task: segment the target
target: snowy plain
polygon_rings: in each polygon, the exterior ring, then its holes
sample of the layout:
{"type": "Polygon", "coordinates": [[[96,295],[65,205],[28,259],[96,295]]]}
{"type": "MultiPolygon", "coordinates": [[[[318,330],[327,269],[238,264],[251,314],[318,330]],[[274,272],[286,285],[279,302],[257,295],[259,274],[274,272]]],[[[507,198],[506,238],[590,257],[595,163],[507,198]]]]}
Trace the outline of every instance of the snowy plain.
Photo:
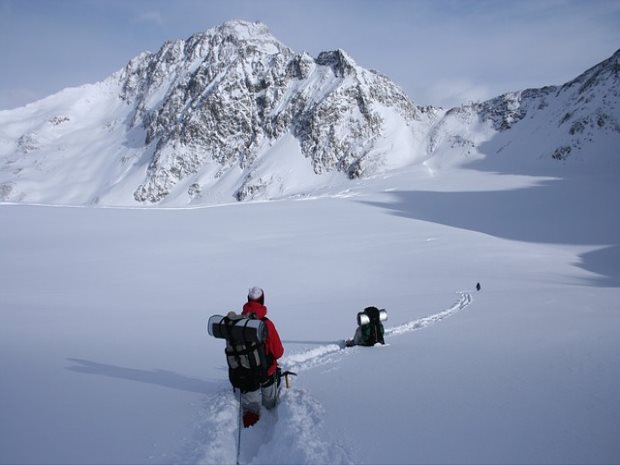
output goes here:
{"type": "Polygon", "coordinates": [[[526,170],[499,170],[483,165],[440,168],[430,163],[350,184],[350,188],[335,195],[184,209],[139,209],[0,205],[0,463],[235,463],[238,407],[228,381],[222,342],[206,335],[208,316],[242,308],[248,287],[258,284],[266,290],[266,304],[286,346],[282,366],[298,372],[275,414],[266,411],[256,427],[243,431],[240,463],[615,463],[620,462],[620,343],[620,258],[617,172],[536,176],[526,170]],[[371,304],[388,310],[386,346],[337,350],[336,341],[354,335],[356,313],[371,304]]]}

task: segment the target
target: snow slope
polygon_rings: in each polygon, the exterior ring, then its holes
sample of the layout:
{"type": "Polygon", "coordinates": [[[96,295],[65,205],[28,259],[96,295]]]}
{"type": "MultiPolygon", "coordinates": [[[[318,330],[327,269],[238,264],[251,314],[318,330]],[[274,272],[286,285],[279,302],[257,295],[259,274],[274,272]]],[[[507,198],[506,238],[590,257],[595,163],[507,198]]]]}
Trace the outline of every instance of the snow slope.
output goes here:
{"type": "Polygon", "coordinates": [[[227,380],[222,341],[208,337],[205,326],[210,315],[240,308],[250,285],[264,286],[270,314],[287,348],[282,365],[299,371],[276,413],[265,412],[257,427],[242,433],[241,463],[618,463],[619,459],[620,375],[618,371],[620,316],[619,214],[611,199],[618,198],[615,173],[558,179],[457,168],[434,171],[425,167],[359,182],[340,196],[237,204],[195,209],[117,209],[0,205],[0,373],[0,463],[235,463],[237,405],[227,380]],[[369,304],[388,309],[386,346],[337,350],[334,342],[354,334],[356,313],[369,304]]]}

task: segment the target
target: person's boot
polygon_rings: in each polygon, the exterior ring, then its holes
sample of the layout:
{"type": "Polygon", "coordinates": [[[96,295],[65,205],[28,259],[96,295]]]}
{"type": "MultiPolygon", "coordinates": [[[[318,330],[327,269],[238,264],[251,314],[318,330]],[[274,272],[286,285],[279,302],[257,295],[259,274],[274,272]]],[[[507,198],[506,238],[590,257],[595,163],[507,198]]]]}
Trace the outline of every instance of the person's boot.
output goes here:
{"type": "Polygon", "coordinates": [[[245,428],[247,428],[254,425],[259,419],[259,415],[251,411],[248,411],[243,414],[243,423],[245,428]]]}

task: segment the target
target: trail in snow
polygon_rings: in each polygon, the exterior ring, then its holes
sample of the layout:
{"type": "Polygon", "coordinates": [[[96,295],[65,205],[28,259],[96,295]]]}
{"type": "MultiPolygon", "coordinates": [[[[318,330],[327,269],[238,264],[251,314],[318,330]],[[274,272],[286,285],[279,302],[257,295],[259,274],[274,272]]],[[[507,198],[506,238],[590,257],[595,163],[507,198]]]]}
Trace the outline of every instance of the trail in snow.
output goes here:
{"type": "MultiPolygon", "coordinates": [[[[333,362],[337,358],[345,356],[351,353],[351,351],[344,350],[344,341],[335,341],[332,343],[326,344],[312,349],[285,357],[280,364],[293,371],[303,371],[321,365],[333,362]]],[[[385,333],[386,336],[395,336],[425,328],[453,315],[468,306],[472,301],[472,297],[470,293],[464,291],[459,293],[460,297],[458,301],[449,308],[435,314],[408,322],[392,328],[386,328],[385,333]]]]}
{"type": "Polygon", "coordinates": [[[399,335],[427,327],[455,314],[469,305],[472,301],[472,297],[470,293],[466,292],[460,292],[460,299],[450,308],[438,313],[426,317],[411,321],[395,327],[389,328],[385,330],[385,335],[399,335]]]}
{"type": "MultiPolygon", "coordinates": [[[[321,433],[324,414],[322,405],[303,389],[283,389],[278,407],[275,411],[261,410],[261,420],[250,429],[242,429],[239,463],[248,464],[278,464],[301,463],[324,464],[332,463],[347,464],[353,463],[346,447],[336,441],[323,438],[321,433]]],[[[236,463],[237,438],[239,419],[239,407],[237,395],[229,389],[210,395],[205,399],[202,419],[197,429],[193,440],[175,458],[174,462],[207,464],[222,463],[236,463]]]]}
{"type": "MultiPolygon", "coordinates": [[[[323,418],[323,406],[304,389],[283,389],[278,409],[274,412],[262,410],[260,420],[252,429],[242,430],[240,458],[240,463],[256,464],[305,463],[353,463],[352,456],[347,447],[331,438],[324,438],[321,434],[323,418]]],[[[209,396],[205,400],[204,412],[193,443],[178,457],[179,461],[193,463],[235,463],[239,414],[238,400],[229,388],[209,396]]],[[[292,370],[301,371],[336,361],[355,352],[351,350],[342,350],[343,345],[337,341],[316,348],[286,357],[282,363],[292,370]]],[[[386,329],[386,335],[395,336],[425,328],[453,315],[468,306],[472,301],[472,295],[461,291],[459,300],[449,308],[438,313],[386,329]]]]}

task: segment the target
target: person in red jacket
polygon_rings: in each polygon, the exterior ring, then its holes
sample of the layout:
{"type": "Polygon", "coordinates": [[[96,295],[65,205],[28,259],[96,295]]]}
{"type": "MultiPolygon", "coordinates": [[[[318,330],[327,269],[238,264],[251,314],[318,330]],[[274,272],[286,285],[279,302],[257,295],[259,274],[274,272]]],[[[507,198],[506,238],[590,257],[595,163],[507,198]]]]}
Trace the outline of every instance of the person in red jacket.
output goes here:
{"type": "Polygon", "coordinates": [[[277,360],[284,354],[284,349],[279,335],[274,324],[270,319],[266,318],[267,308],[264,304],[265,298],[264,291],[259,287],[252,287],[248,293],[248,301],[243,307],[242,315],[247,316],[253,315],[255,318],[263,321],[267,328],[267,337],[265,343],[265,353],[269,365],[267,371],[267,380],[261,384],[259,389],[241,394],[240,400],[243,413],[243,422],[245,427],[251,426],[259,420],[260,410],[261,403],[266,409],[272,409],[276,406],[278,399],[278,389],[280,382],[278,365],[277,360]]]}

